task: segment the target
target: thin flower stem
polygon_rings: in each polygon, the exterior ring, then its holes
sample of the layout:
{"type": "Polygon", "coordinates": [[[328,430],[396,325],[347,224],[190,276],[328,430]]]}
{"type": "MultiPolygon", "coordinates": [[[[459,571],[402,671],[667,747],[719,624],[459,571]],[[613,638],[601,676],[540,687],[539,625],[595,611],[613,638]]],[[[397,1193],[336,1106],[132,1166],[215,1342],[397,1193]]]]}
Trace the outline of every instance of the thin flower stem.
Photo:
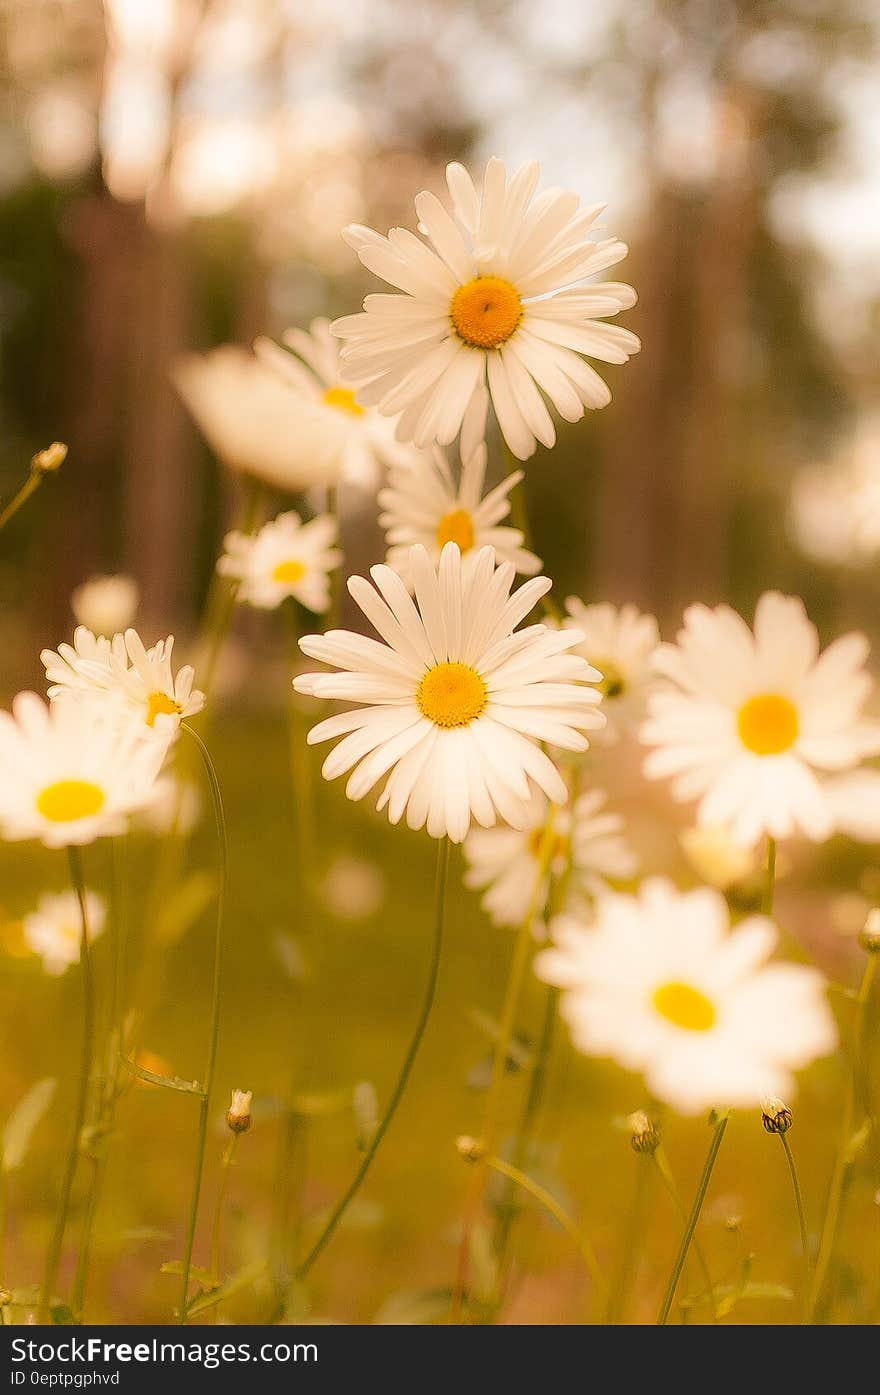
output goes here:
{"type": "Polygon", "coordinates": [[[449,855],[450,848],[448,836],[439,841],[435,887],[433,940],[428,980],[419,1016],[399,1075],[388,1104],[362,1161],[351,1183],[334,1209],[317,1239],[296,1271],[296,1278],[299,1282],[308,1274],[332,1237],[342,1218],[361,1186],[368,1172],[393,1119],[404,1093],[426,1029],[434,999],[440,964],[446,909],[449,855]]]}
{"type": "Polygon", "coordinates": [[[718,1121],[714,1130],[708,1153],[678,1251],[661,1305],[657,1320],[657,1325],[666,1325],[683,1267],[689,1251],[715,1164],[729,1120],[729,1114],[724,1114],[718,1121]]]}
{"type": "MultiPolygon", "coordinates": [[[[680,1192],[676,1184],[665,1149],[661,1144],[655,1149],[653,1160],[659,1175],[682,1221],[687,1224],[688,1216],[680,1192]]],[[[712,1278],[700,1243],[694,1234],[693,1247],[706,1289],[712,1311],[713,1321],[717,1323],[717,1309],[712,1278]]]]}
{"type": "Polygon", "coordinates": [[[643,1232],[644,1214],[648,1188],[650,1158],[644,1155],[636,1157],[636,1175],[622,1256],[616,1282],[610,1295],[606,1311],[606,1325],[619,1324],[625,1311],[635,1273],[638,1245],[643,1232]]]}
{"type": "Polygon", "coordinates": [[[119,1094],[119,1061],[122,1048],[123,988],[126,930],[120,882],[119,855],[115,839],[109,841],[109,871],[111,922],[115,939],[115,949],[100,1079],[100,1089],[95,1125],[95,1145],[99,1152],[90,1159],[92,1165],[81,1238],[73,1289],[72,1310],[77,1320],[82,1320],[95,1222],[106,1170],[108,1152],[119,1094]]]}
{"type": "MultiPolygon", "coordinates": [[[[538,866],[530,904],[518,932],[511,963],[493,1059],[492,1073],[487,1097],[481,1145],[486,1156],[494,1154],[503,1085],[516,1023],[516,1017],[532,946],[534,921],[545,893],[546,878],[554,843],[553,812],[551,807],[538,851],[538,866]]],[[[452,1306],[452,1321],[459,1322],[466,1287],[471,1237],[482,1195],[485,1178],[485,1156],[475,1163],[466,1201],[452,1306]]]]}
{"type": "Polygon", "coordinates": [[[516,1167],[495,1156],[487,1155],[483,1160],[487,1167],[496,1171],[533,1196],[562,1227],[573,1241],[591,1276],[595,1287],[608,1299],[608,1285],[589,1239],[578,1227],[547,1189],[516,1167]]]}
{"type": "Polygon", "coordinates": [[[809,1273],[810,1258],[809,1253],[809,1245],[803,1198],[793,1152],[786,1132],[780,1132],[779,1136],[786,1158],[790,1173],[798,1220],[803,1261],[806,1275],[809,1273]]]}
{"type": "Polygon", "coordinates": [[[38,1321],[45,1324],[49,1317],[68,1218],[73,1184],[80,1155],[82,1133],[88,1104],[94,1036],[94,989],[90,956],[87,911],[81,854],[79,848],[70,845],[68,854],[71,882],[79,905],[81,926],[80,953],[83,1010],[80,1066],[73,1122],[66,1163],[60,1190],[55,1224],[47,1255],[38,1312],[38,1321]]]}
{"type": "MultiPolygon", "coordinates": [[[[338,565],[330,574],[330,604],[326,619],[325,632],[339,628],[341,621],[344,593],[342,571],[338,565]]],[[[327,487],[326,511],[335,518],[337,528],[338,546],[342,545],[341,517],[339,508],[340,494],[339,485],[327,487]]]]}
{"type": "MultiPolygon", "coordinates": [[[[197,669],[199,687],[208,697],[212,689],[218,664],[233,616],[239,583],[215,573],[206,605],[197,669]]],[[[256,531],[264,491],[257,480],[248,480],[239,518],[236,523],[237,530],[249,535],[256,531]]]]}
{"type": "Polygon", "coordinates": [[[234,1164],[240,1134],[233,1133],[223,1152],[220,1165],[220,1174],[212,1229],[209,1273],[217,1281],[220,1277],[219,1269],[221,1248],[223,1211],[230,1172],[234,1164]]]}
{"type": "Polygon", "coordinates": [[[0,529],[1,531],[38,488],[44,477],[44,472],[37,470],[32,470],[27,479],[13,498],[0,513],[0,529]]]}
{"type": "Polygon", "coordinates": [[[187,722],[180,725],[195,743],[201,756],[210,786],[216,822],[219,848],[219,870],[214,948],[208,1053],[200,1097],[195,1166],[183,1257],[181,1295],[178,1320],[181,1325],[186,1324],[188,1317],[187,1308],[192,1256],[204,1165],[208,1123],[219,1036],[223,951],[223,924],[228,862],[228,836],[221,788],[210,753],[200,737],[187,722]]]}
{"type": "Polygon", "coordinates": [[[768,835],[767,847],[766,875],[761,908],[764,915],[771,916],[773,912],[775,892],[777,848],[776,840],[768,835]]]}
{"type": "Polygon", "coordinates": [[[829,1272],[836,1244],[844,1195],[854,1162],[853,1139],[857,1096],[862,1075],[862,1059],[868,1005],[877,968],[878,956],[871,954],[868,959],[856,1000],[856,1013],[854,1027],[852,1065],[845,1101],[840,1141],[829,1191],[813,1279],[804,1316],[804,1324],[819,1322],[830,1301],[829,1272]]]}

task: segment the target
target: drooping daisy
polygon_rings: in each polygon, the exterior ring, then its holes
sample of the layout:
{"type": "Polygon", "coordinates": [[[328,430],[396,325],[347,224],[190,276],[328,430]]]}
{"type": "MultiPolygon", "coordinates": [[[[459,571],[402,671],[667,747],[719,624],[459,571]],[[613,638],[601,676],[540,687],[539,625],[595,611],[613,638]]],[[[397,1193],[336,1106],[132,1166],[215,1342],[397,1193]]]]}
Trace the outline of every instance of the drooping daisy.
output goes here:
{"type": "Polygon", "coordinates": [[[387,775],[378,804],[396,824],[404,814],[411,829],[426,827],[430,836],[463,841],[472,820],[490,827],[499,815],[514,827],[527,827],[536,785],[555,803],[565,804],[568,792],[558,770],[538,744],[545,741],[578,752],[588,747],[583,732],[602,725],[598,692],[588,684],[597,677],[586,661],[567,652],[578,643],[578,635],[537,624],[514,632],[552,583],[537,577],[510,594],[515,572],[511,563],[497,565],[493,549],[484,547],[465,578],[459,548],[448,542],[435,569],[424,547],[413,547],[410,560],[415,602],[397,572],[381,564],[370,569],[375,588],[363,577],[349,578],[349,592],[385,642],[344,631],[305,637],[300,642],[303,653],[341,669],[341,673],[300,675],[293,682],[298,692],[356,703],[354,709],[320,722],[308,735],[311,744],[343,736],[323,765],[328,780],[351,770],[345,793],[359,800],[387,775]]]}
{"type": "Polygon", "coordinates": [[[128,815],[150,803],[163,753],[159,745],[139,740],[130,723],[119,720],[118,703],[93,702],[88,699],[47,704],[34,693],[21,693],[14,700],[12,714],[0,712],[0,835],[9,841],[38,838],[50,848],[81,844],[126,831],[128,815]]]}
{"type": "Polygon", "coordinates": [[[609,603],[584,604],[578,597],[569,597],[565,603],[568,614],[563,624],[581,631],[585,637],[578,650],[602,675],[599,683],[607,725],[602,735],[603,742],[614,741],[627,732],[633,731],[644,715],[647,694],[656,682],[652,661],[659,643],[659,631],[656,619],[652,615],[640,612],[633,604],[625,604],[619,608],[609,603]]]}
{"type": "Polygon", "coordinates": [[[109,638],[124,631],[133,622],[139,602],[139,588],[134,579],[126,575],[95,575],[74,590],[71,596],[71,608],[77,621],[98,636],[109,638]]]}
{"type": "Polygon", "coordinates": [[[240,346],[224,345],[206,354],[185,355],[174,365],[173,380],[178,392],[216,455],[230,468],[261,479],[291,493],[335,482],[342,462],[335,437],[322,428],[322,413],[298,400],[278,373],[240,346]]]}
{"type": "Polygon", "coordinates": [[[487,458],[486,445],[481,441],[463,463],[457,485],[444,452],[438,446],[416,458],[415,462],[390,469],[388,486],[379,492],[380,524],[386,531],[387,564],[405,576],[411,545],[422,544],[436,563],[445,543],[457,543],[463,555],[465,576],[474,563],[482,546],[493,546],[498,560],[511,562],[518,573],[530,576],[541,570],[541,560],[523,547],[524,535],[520,530],[500,524],[510,511],[509,494],[522,478],[522,471],[513,472],[483,497],[487,458]]]}
{"type": "Polygon", "coordinates": [[[649,716],[640,733],[644,742],[657,748],[646,757],[645,772],[651,778],[671,778],[673,796],[683,801],[698,799],[697,822],[729,825],[734,840],[748,846],[765,834],[781,839],[800,831],[817,842],[830,836],[835,822],[820,772],[847,770],[880,749],[880,726],[865,721],[860,714],[874,683],[864,669],[869,643],[862,634],[850,634],[835,641],[820,656],[818,636],[800,600],[770,592],[758,601],[753,634],[732,608],[689,607],[675,645],[661,645],[655,666],[671,683],[649,697],[649,716]]]}
{"type": "Polygon", "coordinates": [[[291,511],[279,515],[253,535],[231,532],[224,539],[224,552],[217,564],[218,573],[239,580],[238,599],[259,608],[274,609],[286,598],[293,597],[309,610],[318,613],[328,610],[330,602],[329,573],[343,561],[342,553],[334,547],[338,533],[336,519],[329,515],[322,515],[303,525],[298,513],[291,511]]]}
{"type": "Polygon", "coordinates": [[[651,1094],[686,1115],[714,1108],[753,1107],[767,1094],[791,1095],[796,1087],[793,1073],[836,1048],[838,1031],[824,996],[824,978],[814,969],[786,963],[768,963],[777,941],[776,928],[766,917],[750,917],[731,930],[728,906],[719,892],[705,888],[681,894],[665,879],[651,879],[633,896],[610,893],[599,900],[591,926],[563,916],[551,928],[554,944],[536,957],[537,976],[562,988],[561,1012],[570,1029],[574,1045],[587,1055],[611,1058],[626,1069],[642,1073],[651,1094]]]}
{"type": "Polygon", "coordinates": [[[619,283],[580,284],[624,258],[628,248],[615,238],[594,242],[589,236],[603,205],[581,208],[576,195],[554,187],[533,198],[540,170],[533,160],[508,177],[503,161],[490,159],[479,192],[461,164],[451,163],[446,170],[452,213],[430,192],[419,193],[414,204],[426,242],[398,227],[384,236],[357,224],[342,233],[365,266],[403,294],[367,296],[363,313],[337,319],[331,331],[346,341],[341,358],[349,382],[357,386],[359,400],[389,414],[401,413],[397,435],[422,447],[435,441],[447,445],[456,436],[480,386],[487,381],[498,421],[510,449],[520,460],[531,456],[538,441],[552,447],[556,431],[542,393],[565,421],[579,421],[586,409],[606,406],[610,389],[582,356],[623,364],[641,346],[634,333],[600,321],[636,303],[633,288],[619,283]]]}
{"type": "Polygon", "coordinates": [[[344,480],[374,489],[383,467],[413,459],[415,452],[395,439],[396,420],[360,403],[340,361],[340,345],[330,332],[330,322],[325,318],[312,320],[309,330],[289,329],[282,336],[287,352],[265,336],[255,340],[254,350],[258,359],[280,376],[291,394],[291,400],[305,409],[298,435],[297,448],[306,453],[313,447],[320,454],[331,452],[337,457],[339,475],[344,480]]]}
{"type": "Polygon", "coordinates": [[[41,658],[52,685],[47,693],[52,702],[73,695],[102,695],[119,698],[119,710],[133,720],[135,730],[143,736],[153,736],[167,744],[176,734],[182,720],[201,711],[205,702],[205,694],[193,687],[194,669],[188,665],[181,667],[175,676],[171,662],[174,639],[172,635],[147,650],[136,631],[131,628],[122,635],[116,635],[106,649],[99,640],[94,651],[89,657],[94,637],[77,629],[73,647],[60,645],[59,652],[44,650],[41,658]]]}
{"type": "MultiPolygon", "coordinates": [[[[51,976],[59,976],[80,959],[81,937],[81,912],[78,898],[73,891],[66,891],[59,894],[47,893],[41,896],[36,909],[24,917],[22,922],[24,938],[31,950],[42,958],[44,971],[51,976]]],[[[87,932],[90,945],[105,929],[106,915],[106,904],[102,897],[88,890],[85,895],[87,932]]]]}
{"type": "Polygon", "coordinates": [[[506,828],[472,829],[464,843],[464,853],[468,868],[464,882],[471,888],[487,888],[481,902],[496,925],[520,926],[533,905],[540,914],[546,902],[550,877],[563,878],[570,867],[566,903],[592,898],[607,889],[609,880],[627,879],[636,873],[638,860],[623,836],[623,818],[605,808],[607,797],[602,790],[592,790],[577,798],[571,810],[554,807],[548,833],[548,800],[540,794],[533,800],[529,826],[521,830],[506,828]],[[550,838],[550,863],[539,887],[538,882],[542,852],[546,856],[545,835],[550,838]]]}

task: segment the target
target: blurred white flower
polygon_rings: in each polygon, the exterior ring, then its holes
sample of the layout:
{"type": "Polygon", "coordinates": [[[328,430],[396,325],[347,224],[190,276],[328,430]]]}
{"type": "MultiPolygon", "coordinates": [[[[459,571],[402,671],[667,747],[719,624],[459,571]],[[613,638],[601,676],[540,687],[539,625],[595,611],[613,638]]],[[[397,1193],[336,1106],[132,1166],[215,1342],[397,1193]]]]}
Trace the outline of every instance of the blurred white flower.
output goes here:
{"type": "Polygon", "coordinates": [[[336,520],[332,515],[322,515],[303,525],[298,514],[292,511],[279,515],[253,535],[231,532],[224,539],[224,552],[217,564],[218,573],[240,581],[237,598],[257,608],[274,609],[288,597],[293,597],[309,610],[318,613],[326,611],[330,603],[329,573],[343,561],[343,554],[334,547],[338,532],[336,520]]]}
{"type": "Polygon", "coordinates": [[[279,374],[245,349],[227,344],[206,354],[192,354],[176,361],[172,381],[214,452],[229,468],[255,476],[290,493],[335,482],[342,465],[338,434],[327,430],[326,415],[298,398],[279,374]]]}
{"type": "Polygon", "coordinates": [[[726,824],[734,840],[749,846],[765,834],[782,839],[800,831],[817,842],[830,836],[836,823],[821,776],[824,772],[850,769],[880,750],[880,727],[860,716],[874,683],[864,669],[869,647],[865,636],[853,633],[837,640],[820,655],[818,635],[800,600],[771,592],[760,597],[753,632],[730,607],[691,606],[675,645],[660,645],[655,668],[671,681],[649,696],[649,717],[641,729],[642,740],[656,748],[645,758],[645,773],[651,778],[671,778],[673,797],[683,801],[698,800],[697,821],[700,825],[726,824]]]}
{"type": "Polygon", "coordinates": [[[807,466],[796,474],[792,483],[789,502],[788,523],[790,534],[804,553],[820,562],[860,567],[875,558],[880,550],[880,415],[868,414],[840,459],[826,466],[807,466]]]}
{"type": "Polygon", "coordinates": [[[719,892],[705,888],[681,894],[669,881],[654,878],[644,884],[637,897],[610,893],[600,899],[590,927],[563,916],[551,928],[554,944],[535,959],[538,977],[563,989],[560,1012],[570,1028],[574,1045],[587,1055],[611,1058],[626,1069],[642,1073],[651,1095],[687,1115],[714,1108],[757,1106],[764,1094],[791,1096],[795,1089],[794,1073],[837,1047],[837,1029],[824,995],[824,978],[812,968],[768,960],[778,941],[775,925],[764,917],[750,917],[731,930],[727,905],[719,892]]]}
{"type": "Polygon", "coordinates": [[[328,319],[318,318],[311,322],[308,332],[294,328],[287,330],[282,337],[287,349],[283,349],[267,337],[258,338],[253,346],[257,358],[276,373],[289,390],[293,404],[304,410],[297,437],[297,449],[305,455],[334,453],[340,478],[374,490],[384,466],[416,459],[416,452],[395,440],[396,419],[385,416],[374,408],[362,405],[346,376],[340,357],[340,346],[330,333],[328,319]]]}
{"type": "Polygon", "coordinates": [[[157,780],[154,800],[138,814],[136,822],[139,827],[159,837],[163,837],[172,832],[181,835],[186,835],[195,829],[201,820],[203,811],[203,798],[197,785],[188,781],[181,781],[176,774],[164,774],[157,780]]]}
{"type": "Polygon", "coordinates": [[[401,413],[397,434],[423,448],[434,441],[447,445],[457,435],[486,380],[502,433],[513,454],[524,460],[535,451],[537,440],[550,448],[556,441],[555,429],[542,392],[565,421],[578,421],[587,407],[604,407],[612,394],[582,355],[622,364],[640,347],[638,338],[626,329],[599,321],[635,304],[635,291],[621,283],[578,284],[624,258],[627,246],[613,238],[598,242],[588,238],[603,205],[581,209],[576,195],[553,188],[533,199],[539,173],[537,161],[525,163],[508,178],[504,163],[494,158],[488,162],[479,194],[467,170],[454,162],[446,170],[452,213],[430,191],[418,194],[414,203],[424,241],[404,229],[393,228],[385,238],[365,226],[350,225],[343,234],[364,265],[403,294],[367,296],[362,313],[336,320],[332,331],[347,342],[341,358],[350,381],[358,386],[360,400],[388,414],[401,413]]]}
{"type": "Polygon", "coordinates": [[[471,829],[462,849],[468,866],[464,881],[470,888],[487,888],[481,902],[495,924],[518,927],[533,907],[533,914],[541,915],[548,895],[550,878],[568,878],[564,906],[583,904],[584,896],[591,899],[607,890],[609,880],[626,879],[637,873],[638,859],[625,840],[623,818],[605,808],[607,797],[602,790],[592,790],[578,797],[571,810],[554,807],[550,832],[549,860],[539,887],[538,882],[541,858],[548,821],[548,800],[537,794],[532,803],[529,827],[521,830],[507,828],[471,829]]]}
{"type": "Polygon", "coordinates": [[[513,472],[483,497],[487,458],[486,445],[481,439],[462,460],[460,476],[457,484],[443,450],[436,446],[411,462],[391,467],[387,486],[379,491],[380,524],[386,531],[386,562],[405,577],[411,545],[422,544],[436,563],[446,542],[455,542],[462,552],[464,575],[473,566],[481,546],[493,546],[499,561],[510,561],[518,573],[529,576],[541,570],[541,560],[523,547],[524,533],[509,526],[498,526],[510,511],[509,493],[523,478],[522,470],[513,472]]]}
{"type": "Polygon", "coordinates": [[[648,693],[656,683],[653,658],[659,644],[659,628],[654,616],[641,612],[631,603],[619,608],[609,603],[586,604],[576,597],[568,597],[565,603],[568,614],[562,625],[582,631],[584,639],[575,651],[583,656],[602,675],[598,685],[603,697],[602,710],[606,714],[607,724],[599,740],[604,744],[614,742],[624,734],[634,732],[644,715],[648,693]]]}
{"type": "Polygon", "coordinates": [[[130,814],[151,802],[163,751],[160,745],[139,740],[130,723],[120,720],[119,704],[84,700],[46,704],[35,693],[20,693],[13,702],[12,714],[0,712],[0,835],[9,840],[39,838],[49,848],[86,844],[100,837],[125,832],[130,814]]]}
{"type": "MultiPolygon", "coordinates": [[[[40,897],[36,909],[24,917],[22,922],[24,939],[31,950],[42,958],[44,971],[51,976],[59,976],[80,959],[81,937],[81,912],[78,897],[72,890],[59,893],[45,893],[40,897]]],[[[106,920],[106,904],[102,897],[88,890],[85,895],[87,932],[89,945],[104,931],[106,920]]]]}
{"type": "Polygon", "coordinates": [[[139,588],[134,579],[126,575],[95,575],[74,590],[71,596],[71,608],[77,622],[98,636],[109,638],[123,631],[132,624],[139,604],[139,588]]]}
{"type": "Polygon", "coordinates": [[[174,639],[171,635],[147,650],[136,631],[130,628],[122,635],[116,635],[107,648],[93,636],[78,629],[74,637],[74,649],[62,645],[58,652],[43,650],[41,658],[52,685],[47,692],[51,700],[87,696],[93,702],[102,695],[118,700],[118,712],[134,721],[134,730],[142,736],[152,736],[166,745],[175,737],[181,721],[201,711],[205,702],[204,693],[193,687],[194,669],[188,665],[181,667],[175,676],[171,664],[174,639]]]}
{"type": "Polygon", "coordinates": [[[493,548],[483,548],[466,578],[458,546],[446,544],[436,569],[424,547],[413,547],[410,562],[415,604],[398,573],[384,565],[371,568],[375,588],[359,576],[349,578],[349,593],[386,642],[343,631],[304,637],[299,644],[306,655],[337,667],[340,672],[303,674],[293,680],[298,692],[360,705],[323,721],[309,732],[309,744],[344,737],[324,762],[323,773],[328,780],[352,769],[345,791],[350,799],[361,799],[387,774],[378,803],[396,824],[406,811],[408,826],[460,843],[473,820],[489,827],[499,814],[515,827],[526,827],[534,785],[560,804],[567,802],[567,789],[557,768],[541,748],[542,741],[580,752],[589,745],[584,732],[603,724],[597,691],[588,685],[597,675],[584,661],[566,652],[577,643],[578,635],[537,624],[515,634],[516,628],[551,587],[548,578],[534,578],[510,595],[515,570],[510,562],[497,565],[493,548]]]}
{"type": "Polygon", "coordinates": [[[679,836],[679,841],[687,859],[702,881],[714,887],[724,890],[742,881],[758,868],[758,860],[754,847],[745,847],[734,840],[729,829],[723,825],[708,825],[703,827],[697,826],[683,830],[679,836]]]}
{"type": "Polygon", "coordinates": [[[344,855],[334,859],[320,885],[321,897],[327,907],[336,918],[344,920],[356,920],[368,918],[376,913],[384,902],[386,891],[385,878],[379,866],[362,858],[344,855]]]}

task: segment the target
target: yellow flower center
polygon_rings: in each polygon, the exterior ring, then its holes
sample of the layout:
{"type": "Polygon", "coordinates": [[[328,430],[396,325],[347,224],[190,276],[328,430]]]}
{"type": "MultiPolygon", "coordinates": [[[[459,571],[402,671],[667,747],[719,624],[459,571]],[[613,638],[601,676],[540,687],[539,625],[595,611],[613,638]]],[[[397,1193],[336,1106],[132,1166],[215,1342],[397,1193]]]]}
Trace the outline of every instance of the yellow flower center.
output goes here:
{"type": "Polygon", "coordinates": [[[474,526],[470,515],[465,509],[457,509],[447,514],[442,518],[437,526],[436,535],[438,547],[442,548],[448,542],[455,542],[463,554],[468,551],[474,546],[474,526]]]}
{"type": "Polygon", "coordinates": [[[602,679],[594,685],[605,697],[613,699],[622,695],[625,690],[626,684],[622,673],[613,663],[600,660],[594,660],[592,665],[602,673],[602,679]]]}
{"type": "Polygon", "coordinates": [[[484,349],[496,348],[510,338],[519,326],[523,313],[522,303],[514,286],[505,279],[492,276],[479,276],[458,288],[453,296],[450,309],[453,325],[460,338],[472,346],[484,349]]]}
{"type": "Polygon", "coordinates": [[[716,1015],[713,1003],[702,992],[683,982],[672,981],[658,987],[653,994],[653,1006],[660,1015],[675,1026],[688,1031],[703,1032],[710,1030],[715,1023],[716,1015]]]}
{"type": "Polygon", "coordinates": [[[272,571],[272,580],[279,583],[292,585],[302,580],[305,574],[305,565],[300,561],[292,559],[277,564],[272,571]]]}
{"type": "Polygon", "coordinates": [[[363,415],[365,410],[357,401],[353,390],[342,386],[331,386],[326,389],[322,395],[322,401],[327,405],[339,411],[354,417],[359,417],[363,415]]]}
{"type": "Polygon", "coordinates": [[[39,812],[45,819],[57,823],[67,823],[90,817],[100,812],[105,802],[105,792],[95,783],[76,779],[58,781],[44,788],[37,797],[36,805],[39,812]]]}
{"type": "MultiPolygon", "coordinates": [[[[567,857],[569,837],[561,833],[555,833],[552,837],[551,845],[548,856],[548,863],[552,864],[558,860],[567,857]]],[[[542,825],[530,832],[528,839],[528,849],[530,854],[535,860],[539,859],[544,843],[545,829],[542,825]]]]}
{"type": "Polygon", "coordinates": [[[469,666],[458,662],[443,662],[428,671],[421,680],[416,693],[416,702],[422,714],[441,728],[455,728],[467,725],[481,714],[488,700],[486,685],[477,671],[469,666]]]}
{"type": "Polygon", "coordinates": [[[150,727],[154,726],[157,715],[178,715],[182,712],[180,705],[166,694],[160,691],[155,691],[149,695],[147,702],[147,709],[146,722],[150,727]]]}
{"type": "Polygon", "coordinates": [[[777,694],[770,693],[757,695],[747,700],[739,710],[737,723],[740,740],[747,749],[758,755],[778,754],[791,748],[798,738],[799,726],[797,709],[789,699],[777,694]]]}

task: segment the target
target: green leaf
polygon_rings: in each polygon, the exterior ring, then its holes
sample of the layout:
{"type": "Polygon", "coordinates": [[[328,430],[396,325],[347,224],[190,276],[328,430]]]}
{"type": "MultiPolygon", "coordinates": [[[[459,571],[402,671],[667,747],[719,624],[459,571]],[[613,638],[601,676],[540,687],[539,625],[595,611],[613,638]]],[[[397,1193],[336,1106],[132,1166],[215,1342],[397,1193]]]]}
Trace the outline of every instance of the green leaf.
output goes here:
{"type": "Polygon", "coordinates": [[[197,1298],[187,1306],[187,1316],[194,1316],[225,1300],[253,1283],[264,1272],[265,1264],[261,1261],[245,1267],[208,1293],[197,1298]]]}
{"type": "Polygon", "coordinates": [[[168,900],[156,919],[155,932],[157,940],[166,947],[179,941],[213,902],[218,890],[216,874],[205,870],[201,870],[191,874],[168,900]]]}
{"type": "MultiPolygon", "coordinates": [[[[220,1287],[220,1281],[203,1267],[191,1264],[189,1271],[190,1277],[198,1283],[203,1289],[212,1290],[220,1287]]],[[[160,1272],[178,1276],[182,1276],[184,1272],[184,1264],[182,1260],[173,1260],[163,1263],[160,1267],[160,1272]]]]}
{"type": "Polygon", "coordinates": [[[173,1090],[194,1094],[203,1097],[204,1093],[198,1081],[186,1081],[177,1076],[169,1077],[158,1074],[139,1066],[123,1054],[119,1059],[131,1075],[148,1083],[173,1090]]]}
{"type": "Polygon", "coordinates": [[[20,1101],[11,1114],[3,1131],[0,1146],[3,1172],[9,1173],[18,1168],[24,1160],[28,1150],[33,1132],[47,1112],[56,1088],[56,1081],[52,1078],[44,1078],[33,1085],[20,1101]]]}

